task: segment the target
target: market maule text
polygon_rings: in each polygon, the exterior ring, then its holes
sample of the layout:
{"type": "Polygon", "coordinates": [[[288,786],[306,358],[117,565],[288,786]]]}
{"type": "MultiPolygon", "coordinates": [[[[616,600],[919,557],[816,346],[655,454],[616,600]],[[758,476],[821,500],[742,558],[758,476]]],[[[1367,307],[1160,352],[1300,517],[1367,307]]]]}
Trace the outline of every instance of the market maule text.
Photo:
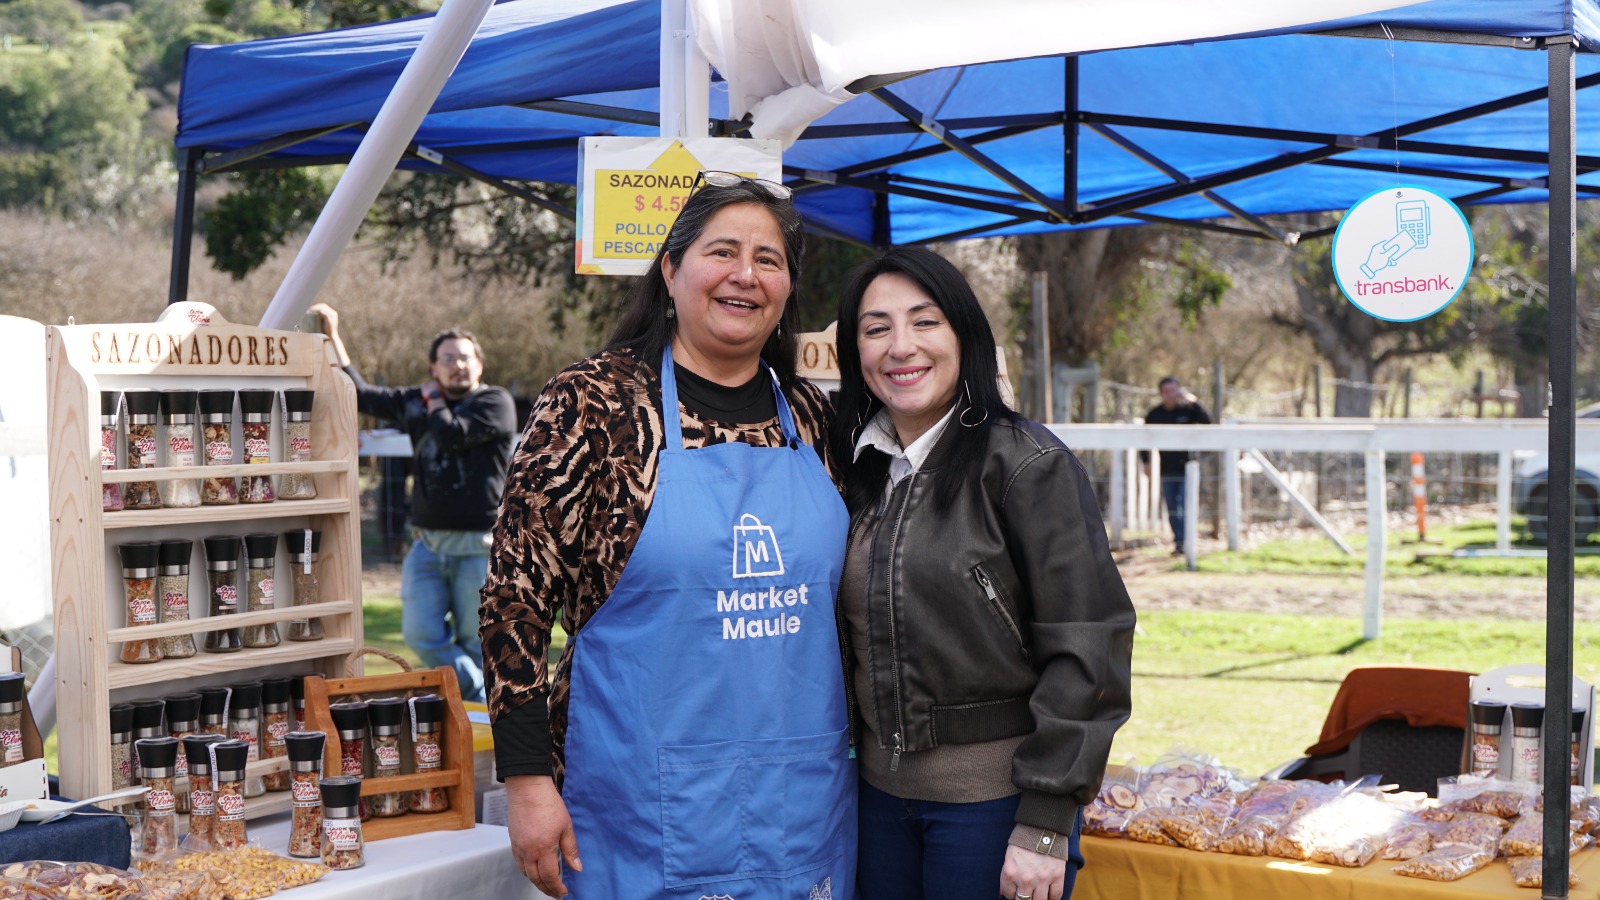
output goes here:
{"type": "Polygon", "coordinates": [[[97,331],[90,334],[90,362],[141,364],[160,363],[201,366],[227,363],[235,365],[246,364],[253,366],[280,366],[289,364],[288,336],[192,335],[129,331],[97,331]]]}

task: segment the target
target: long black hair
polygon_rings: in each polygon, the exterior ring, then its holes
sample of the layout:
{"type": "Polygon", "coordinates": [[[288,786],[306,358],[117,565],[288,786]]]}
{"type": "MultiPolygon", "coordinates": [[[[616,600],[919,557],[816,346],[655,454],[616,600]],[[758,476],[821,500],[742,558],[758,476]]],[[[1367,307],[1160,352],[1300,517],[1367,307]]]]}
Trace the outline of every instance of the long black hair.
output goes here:
{"type": "Polygon", "coordinates": [[[852,463],[855,444],[867,422],[882,408],[882,403],[868,391],[861,369],[858,341],[858,321],[862,300],[870,284],[880,276],[897,272],[913,281],[941,309],[960,344],[960,384],[956,401],[957,418],[950,423],[941,441],[950,445],[934,475],[935,508],[948,509],[964,482],[978,477],[994,422],[1016,417],[1005,405],[999,389],[995,341],[988,321],[973,291],[957,268],[942,256],[917,245],[889,249],[856,270],[841,302],[837,323],[837,350],[841,384],[830,441],[836,461],[846,466],[846,499],[852,512],[875,503],[885,487],[888,459],[881,454],[865,454],[859,463],[852,463]]]}
{"type": "Polygon", "coordinates": [[[790,200],[776,198],[760,185],[748,180],[732,186],[704,185],[690,197],[669,231],[647,273],[633,283],[625,300],[622,315],[605,348],[634,350],[652,368],[658,365],[663,351],[675,333],[676,319],[666,317],[672,303],[662,268],[662,259],[670,259],[675,269],[681,268],[687,249],[701,236],[711,219],[723,208],[737,204],[750,204],[763,208],[772,215],[782,235],[791,288],[777,327],[762,348],[761,355],[786,388],[794,383],[798,342],[795,336],[804,241],[801,221],[790,200]]]}

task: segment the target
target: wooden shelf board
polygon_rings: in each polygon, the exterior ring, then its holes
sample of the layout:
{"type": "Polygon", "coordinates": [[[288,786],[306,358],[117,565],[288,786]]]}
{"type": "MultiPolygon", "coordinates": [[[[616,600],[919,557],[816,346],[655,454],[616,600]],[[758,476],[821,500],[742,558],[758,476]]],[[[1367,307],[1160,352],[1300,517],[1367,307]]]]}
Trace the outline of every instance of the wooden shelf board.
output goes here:
{"type": "Polygon", "coordinates": [[[115,689],[210,674],[218,674],[288,662],[343,656],[354,652],[355,639],[327,637],[320,641],[304,642],[282,642],[278,647],[245,649],[229,653],[200,653],[190,658],[142,664],[129,664],[113,661],[107,665],[108,687],[115,689]]]}
{"type": "Polygon", "coordinates": [[[197,523],[222,523],[237,522],[242,525],[252,519],[277,518],[311,515],[343,514],[352,511],[353,501],[349,499],[319,499],[297,501],[276,501],[272,503],[207,506],[177,509],[127,510],[104,513],[104,526],[106,530],[121,528],[164,526],[197,523]]]}
{"type": "Polygon", "coordinates": [[[124,469],[100,470],[101,484],[190,479],[296,474],[314,474],[349,471],[351,461],[342,459],[301,462],[284,462],[249,465],[162,467],[143,469],[124,469]]]}
{"type": "MultiPolygon", "coordinates": [[[[243,612],[227,616],[204,616],[186,621],[110,629],[106,635],[107,642],[113,644],[193,633],[197,642],[203,639],[203,635],[213,631],[240,628],[263,624],[352,614],[358,610],[357,604],[346,601],[329,601],[301,606],[287,606],[253,612],[243,612]]],[[[314,644],[318,641],[289,642],[286,636],[279,634],[284,643],[314,644]]]]}

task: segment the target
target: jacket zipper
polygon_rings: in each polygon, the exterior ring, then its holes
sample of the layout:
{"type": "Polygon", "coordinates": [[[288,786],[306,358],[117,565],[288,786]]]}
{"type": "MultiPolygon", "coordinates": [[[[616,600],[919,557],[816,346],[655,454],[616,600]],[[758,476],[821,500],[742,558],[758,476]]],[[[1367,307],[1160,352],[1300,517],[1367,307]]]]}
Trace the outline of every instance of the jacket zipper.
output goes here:
{"type": "Polygon", "coordinates": [[[1018,626],[1002,602],[987,573],[981,566],[974,568],[975,577],[994,610],[1000,616],[1016,642],[1020,654],[1026,660],[1028,655],[1018,626]]]}
{"type": "Polygon", "coordinates": [[[888,617],[891,676],[895,714],[894,748],[890,768],[890,772],[897,772],[904,747],[903,735],[904,731],[898,668],[898,657],[895,645],[895,625],[893,588],[894,578],[895,555],[899,532],[906,512],[916,476],[915,472],[906,477],[906,490],[890,536],[889,558],[885,579],[885,591],[888,617]]]}

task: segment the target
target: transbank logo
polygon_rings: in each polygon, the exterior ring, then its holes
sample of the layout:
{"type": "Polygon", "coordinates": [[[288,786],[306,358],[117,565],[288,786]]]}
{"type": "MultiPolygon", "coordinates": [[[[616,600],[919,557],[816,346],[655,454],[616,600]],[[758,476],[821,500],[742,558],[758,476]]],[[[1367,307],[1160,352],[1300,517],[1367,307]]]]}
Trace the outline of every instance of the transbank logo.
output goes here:
{"type": "Polygon", "coordinates": [[[1332,259],[1336,279],[1346,298],[1369,315],[1390,321],[1405,322],[1424,318],[1442,310],[1460,292],[1470,272],[1474,252],[1472,235],[1463,215],[1451,200],[1424,188],[1402,185],[1378,191],[1361,200],[1345,214],[1334,237],[1332,259]]]}

